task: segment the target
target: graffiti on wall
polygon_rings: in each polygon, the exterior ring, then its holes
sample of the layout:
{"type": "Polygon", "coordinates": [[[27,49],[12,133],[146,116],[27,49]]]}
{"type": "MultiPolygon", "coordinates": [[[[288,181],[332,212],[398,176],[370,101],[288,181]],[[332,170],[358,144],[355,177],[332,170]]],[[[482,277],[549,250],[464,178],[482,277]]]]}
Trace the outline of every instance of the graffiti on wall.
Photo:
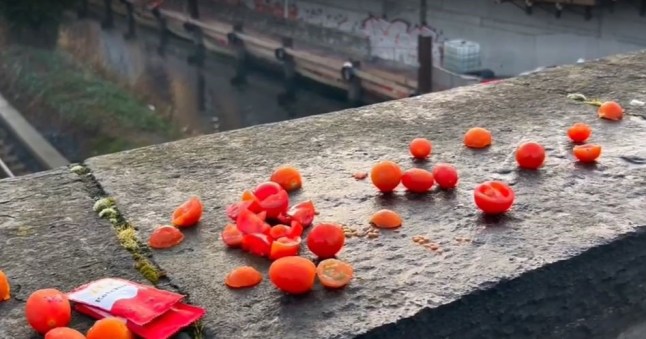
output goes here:
{"type": "MultiPolygon", "coordinates": [[[[362,13],[339,9],[323,5],[293,0],[288,0],[287,18],[293,20],[299,20],[318,26],[340,30],[346,32],[362,35],[368,38],[370,42],[372,56],[413,66],[417,65],[417,42],[420,34],[429,35],[433,38],[433,53],[434,63],[439,64],[442,57],[441,43],[443,39],[442,32],[429,25],[422,25],[412,24],[408,21],[403,19],[394,19],[390,20],[370,13],[362,13]]],[[[285,17],[285,0],[216,0],[235,4],[244,5],[250,9],[266,14],[278,17],[285,17]]]]}

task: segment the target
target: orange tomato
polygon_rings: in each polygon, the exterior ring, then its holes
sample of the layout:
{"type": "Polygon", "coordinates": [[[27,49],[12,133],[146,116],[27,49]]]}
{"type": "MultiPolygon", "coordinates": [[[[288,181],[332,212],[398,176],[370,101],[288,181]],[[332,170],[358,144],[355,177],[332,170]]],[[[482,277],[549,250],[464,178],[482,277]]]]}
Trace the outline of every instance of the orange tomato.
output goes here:
{"type": "Polygon", "coordinates": [[[202,203],[198,197],[191,197],[190,199],[178,207],[174,212],[172,216],[172,222],[175,226],[180,227],[189,227],[194,225],[198,223],[202,215],[203,209],[202,203]]]}
{"type": "Polygon", "coordinates": [[[249,266],[243,266],[235,269],[229,273],[225,279],[225,283],[228,287],[236,289],[241,288],[245,288],[252,287],[258,285],[262,281],[262,277],[261,273],[254,268],[249,266]]]}
{"type": "Polygon", "coordinates": [[[545,152],[544,148],[540,144],[533,142],[529,142],[521,144],[517,149],[515,156],[519,167],[527,169],[537,169],[543,165],[545,158],[545,152]]]}
{"type": "Polygon", "coordinates": [[[426,170],[417,168],[413,168],[406,171],[404,173],[401,180],[402,183],[409,191],[417,193],[424,193],[429,191],[432,187],[434,183],[434,179],[432,173],[426,170]]]}
{"type": "Polygon", "coordinates": [[[345,242],[345,234],[342,227],[340,225],[332,224],[320,224],[315,226],[307,236],[307,245],[310,250],[321,259],[332,258],[341,250],[345,242]]]}
{"type": "Polygon", "coordinates": [[[167,249],[175,246],[182,242],[185,236],[175,227],[166,225],[167,226],[160,226],[155,229],[150,236],[148,244],[151,248],[158,249],[167,249]]]}
{"type": "Polygon", "coordinates": [[[280,238],[288,236],[288,235],[290,231],[290,227],[282,224],[278,224],[278,225],[271,227],[270,231],[269,232],[270,236],[275,240],[279,239],[280,238]]]}
{"type": "Polygon", "coordinates": [[[573,142],[578,143],[582,143],[586,141],[590,137],[592,130],[588,124],[578,122],[580,123],[576,123],[569,128],[567,132],[568,136],[573,142]]]}
{"type": "Polygon", "coordinates": [[[242,244],[244,234],[238,229],[236,225],[232,224],[227,224],[222,232],[221,237],[223,241],[227,246],[232,247],[240,247],[242,244]]]}
{"type": "Polygon", "coordinates": [[[87,331],[87,339],[134,339],[134,335],[127,327],[125,321],[119,318],[113,317],[109,317],[96,321],[95,324],[87,331]]]}
{"type": "Polygon", "coordinates": [[[474,191],[474,201],[477,207],[487,214],[502,214],[509,210],[513,204],[515,199],[515,194],[511,187],[504,183],[499,181],[488,181],[477,186],[474,191]]]}
{"type": "Polygon", "coordinates": [[[271,248],[269,256],[270,260],[276,260],[283,257],[294,256],[298,255],[300,250],[300,246],[302,241],[301,238],[298,236],[294,238],[286,237],[282,237],[276,240],[271,244],[271,248]]]}
{"type": "Polygon", "coordinates": [[[457,171],[452,165],[443,163],[439,163],[434,166],[432,173],[435,181],[441,188],[446,190],[455,188],[457,185],[459,180],[457,171]]]}
{"type": "Polygon", "coordinates": [[[87,339],[84,335],[76,330],[68,327],[58,327],[47,332],[44,339],[87,339]]]}
{"type": "Polygon", "coordinates": [[[393,191],[399,184],[401,180],[402,175],[402,171],[400,167],[395,163],[391,161],[383,161],[378,163],[373,167],[370,175],[372,182],[381,192],[388,193],[393,191]]]}
{"type": "Polygon", "coordinates": [[[385,209],[380,210],[374,213],[369,222],[375,226],[375,227],[385,229],[393,229],[402,226],[402,220],[400,216],[395,212],[391,210],[385,209]]]}
{"type": "Polygon", "coordinates": [[[10,285],[7,277],[4,272],[0,271],[0,302],[5,301],[10,299],[10,285]]]}
{"type": "Polygon", "coordinates": [[[432,149],[432,145],[430,141],[424,138],[417,138],[413,139],[409,146],[409,150],[412,156],[417,159],[425,159],[429,157],[431,153],[432,149]]]}
{"type": "Polygon", "coordinates": [[[269,269],[269,277],[273,284],[279,289],[287,293],[294,294],[303,294],[309,292],[312,288],[314,284],[316,275],[316,266],[309,260],[302,257],[294,256],[290,256],[281,258],[273,262],[269,269]]]}
{"type": "Polygon", "coordinates": [[[600,145],[592,144],[582,145],[574,146],[573,151],[575,157],[581,162],[587,163],[594,162],[598,159],[601,154],[602,148],[600,145]]]}
{"type": "Polygon", "coordinates": [[[43,335],[52,329],[69,325],[71,318],[71,307],[68,299],[65,294],[55,289],[42,289],[32,293],[27,300],[25,308],[25,312],[26,318],[31,327],[39,333],[43,335]]]}
{"type": "Polygon", "coordinates": [[[321,261],[317,267],[317,275],[322,285],[328,288],[341,288],[347,286],[353,278],[353,267],[348,263],[335,259],[328,259],[321,261]]]}
{"type": "Polygon", "coordinates": [[[468,130],[464,136],[464,143],[466,147],[472,148],[479,149],[487,147],[491,145],[492,141],[492,136],[490,132],[486,129],[479,127],[475,127],[468,130]]]}
{"type": "Polygon", "coordinates": [[[288,192],[296,190],[301,188],[302,184],[302,178],[300,172],[295,168],[291,166],[281,166],[275,170],[271,176],[270,180],[273,182],[278,183],[282,188],[288,192]]]}
{"type": "Polygon", "coordinates": [[[624,109],[617,103],[613,101],[608,101],[610,102],[605,102],[599,107],[598,112],[598,116],[601,118],[611,120],[622,120],[624,113],[624,109]]]}

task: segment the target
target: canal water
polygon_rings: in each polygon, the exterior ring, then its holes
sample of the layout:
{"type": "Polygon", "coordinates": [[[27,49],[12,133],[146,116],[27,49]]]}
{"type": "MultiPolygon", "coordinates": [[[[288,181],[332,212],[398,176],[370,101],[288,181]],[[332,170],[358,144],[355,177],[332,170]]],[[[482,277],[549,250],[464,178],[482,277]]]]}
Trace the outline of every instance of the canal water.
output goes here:
{"type": "Polygon", "coordinates": [[[139,26],[134,40],[123,37],[126,30],[125,22],[117,20],[114,29],[103,30],[97,19],[66,20],[61,30],[58,46],[115,81],[125,83],[141,97],[146,97],[150,108],[167,117],[188,136],[205,134],[335,111],[350,107],[340,94],[330,89],[306,83],[300,85],[295,100],[281,104],[278,99],[284,90],[280,73],[267,70],[256,70],[249,72],[246,85],[232,85],[231,80],[235,75],[235,67],[232,60],[209,54],[203,66],[199,67],[189,64],[186,59],[195,51],[192,43],[172,36],[163,53],[159,53],[160,40],[158,32],[139,26]]]}

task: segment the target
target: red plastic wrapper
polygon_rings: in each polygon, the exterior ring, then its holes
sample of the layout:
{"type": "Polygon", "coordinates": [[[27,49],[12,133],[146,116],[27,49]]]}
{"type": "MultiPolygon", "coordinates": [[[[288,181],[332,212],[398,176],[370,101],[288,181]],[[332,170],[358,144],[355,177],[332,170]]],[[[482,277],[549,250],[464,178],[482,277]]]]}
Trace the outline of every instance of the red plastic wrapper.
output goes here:
{"type": "Polygon", "coordinates": [[[122,318],[126,321],[129,328],[136,334],[144,338],[165,339],[199,319],[205,314],[204,310],[198,307],[186,305],[181,302],[184,296],[171,292],[121,279],[107,278],[88,283],[67,294],[68,298],[75,303],[75,308],[80,312],[98,319],[110,316],[122,318]]]}

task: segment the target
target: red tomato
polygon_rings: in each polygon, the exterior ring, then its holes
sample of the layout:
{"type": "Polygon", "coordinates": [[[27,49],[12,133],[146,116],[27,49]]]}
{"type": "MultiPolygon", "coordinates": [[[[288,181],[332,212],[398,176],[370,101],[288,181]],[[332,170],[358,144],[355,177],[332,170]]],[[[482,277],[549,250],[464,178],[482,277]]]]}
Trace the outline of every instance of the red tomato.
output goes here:
{"type": "Polygon", "coordinates": [[[300,237],[294,238],[282,237],[272,243],[271,247],[271,251],[269,256],[271,260],[276,260],[283,257],[294,256],[298,255],[300,250],[300,246],[302,241],[300,237]]]}
{"type": "Polygon", "coordinates": [[[233,221],[236,221],[238,217],[241,210],[246,209],[251,205],[251,202],[247,201],[242,201],[230,205],[226,208],[226,212],[228,217],[233,221]]]}
{"type": "Polygon", "coordinates": [[[233,224],[229,224],[225,226],[225,227],[222,233],[221,232],[221,237],[223,241],[227,246],[232,247],[239,247],[242,245],[243,237],[243,233],[239,230],[237,226],[233,224]]]}
{"type": "Polygon", "coordinates": [[[242,245],[243,250],[247,251],[252,254],[259,256],[264,257],[270,254],[273,239],[265,234],[256,233],[252,234],[246,234],[243,236],[242,245]]]}
{"type": "Polygon", "coordinates": [[[263,210],[260,204],[260,200],[255,196],[253,192],[249,191],[244,191],[242,196],[242,200],[243,202],[247,202],[249,203],[247,207],[248,209],[254,213],[259,213],[263,210]]]}
{"type": "Polygon", "coordinates": [[[46,334],[50,330],[55,328],[68,326],[71,320],[71,307],[68,299],[64,293],[54,289],[42,289],[32,293],[26,301],[25,311],[26,319],[33,329],[42,335],[46,334]]]}
{"type": "Polygon", "coordinates": [[[299,222],[303,227],[307,227],[311,225],[315,216],[315,207],[312,201],[308,200],[300,203],[290,208],[287,214],[291,219],[291,220],[299,222]]]}
{"type": "Polygon", "coordinates": [[[273,284],[279,289],[287,293],[294,294],[303,294],[309,292],[312,288],[314,284],[316,275],[316,266],[310,260],[296,256],[291,256],[278,259],[272,263],[269,269],[269,277],[273,284]]]}
{"type": "Polygon", "coordinates": [[[543,165],[545,158],[545,152],[543,146],[537,143],[533,142],[528,142],[520,145],[516,151],[515,157],[519,167],[527,169],[537,169],[543,165]]]}
{"type": "Polygon", "coordinates": [[[247,209],[240,210],[240,212],[236,221],[237,228],[244,234],[263,233],[268,233],[270,226],[263,221],[259,216],[253,213],[247,209]]]}
{"type": "Polygon", "coordinates": [[[319,224],[312,229],[307,238],[307,243],[309,250],[322,259],[331,258],[335,256],[340,251],[344,244],[345,240],[345,234],[341,226],[334,224],[319,224]]]}
{"type": "Polygon", "coordinates": [[[286,191],[281,189],[278,193],[269,196],[263,199],[260,203],[260,205],[264,211],[266,211],[268,218],[276,219],[282,214],[286,213],[288,209],[289,201],[289,197],[286,191]]]}
{"type": "Polygon", "coordinates": [[[175,226],[180,227],[189,227],[194,225],[198,223],[202,215],[203,209],[202,203],[199,198],[193,197],[178,207],[174,212],[172,216],[172,222],[175,226]]]}
{"type": "Polygon", "coordinates": [[[432,174],[436,183],[443,189],[452,189],[456,187],[459,179],[457,170],[453,166],[449,164],[441,163],[437,163],[433,169],[432,174]]]}
{"type": "Polygon", "coordinates": [[[428,158],[432,150],[432,145],[430,141],[424,138],[417,138],[411,141],[409,146],[409,150],[411,154],[415,158],[420,159],[424,159],[428,158]]]}
{"type": "Polygon", "coordinates": [[[588,163],[595,162],[601,154],[602,148],[600,145],[592,144],[588,144],[584,145],[576,146],[573,148],[573,152],[576,158],[581,162],[588,163]]]}
{"type": "Polygon", "coordinates": [[[288,237],[292,238],[301,237],[304,229],[302,225],[298,222],[296,221],[292,221],[291,224],[291,228],[289,232],[288,237]]]}
{"type": "Polygon", "coordinates": [[[285,225],[280,224],[275,226],[271,227],[270,234],[271,237],[276,240],[280,238],[288,236],[291,230],[290,227],[285,225]]]}
{"type": "Polygon", "coordinates": [[[586,141],[590,137],[592,130],[590,126],[584,123],[576,123],[570,127],[567,132],[568,135],[571,140],[576,143],[582,143],[586,141]]]}
{"type": "Polygon", "coordinates": [[[515,198],[515,194],[511,187],[504,183],[499,181],[488,181],[477,186],[474,191],[474,200],[477,207],[487,214],[502,214],[509,210],[514,202],[515,198]]]}
{"type": "Polygon", "coordinates": [[[277,183],[273,182],[269,181],[271,182],[266,182],[259,184],[256,188],[254,192],[254,194],[260,202],[264,200],[270,196],[278,193],[285,190],[277,183]]]}
{"type": "Polygon", "coordinates": [[[149,239],[148,244],[151,248],[158,249],[167,249],[175,246],[182,242],[184,238],[184,235],[177,228],[173,226],[166,225],[157,227],[152,233],[149,239]]]}
{"type": "Polygon", "coordinates": [[[417,168],[413,168],[404,172],[401,182],[409,191],[417,193],[424,193],[429,191],[432,187],[434,183],[434,179],[432,173],[426,170],[417,168]]]}

